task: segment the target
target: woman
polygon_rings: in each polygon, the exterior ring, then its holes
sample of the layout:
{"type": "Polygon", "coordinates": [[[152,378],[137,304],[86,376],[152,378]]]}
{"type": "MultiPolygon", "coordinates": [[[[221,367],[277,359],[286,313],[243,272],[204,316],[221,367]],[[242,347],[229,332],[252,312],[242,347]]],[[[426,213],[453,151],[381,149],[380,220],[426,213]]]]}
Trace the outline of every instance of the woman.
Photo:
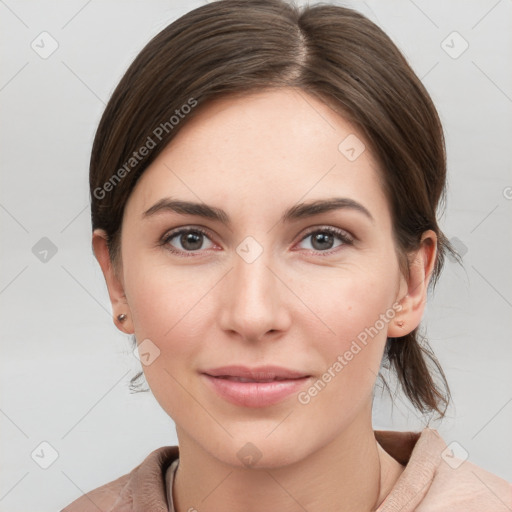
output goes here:
{"type": "Polygon", "coordinates": [[[65,511],[155,511],[308,510],[364,511],[505,510],[512,508],[511,487],[505,480],[453,455],[436,431],[398,432],[373,431],[371,414],[374,386],[383,360],[394,368],[407,396],[419,411],[444,415],[450,394],[440,366],[417,335],[429,288],[439,276],[446,250],[454,252],[437,224],[436,212],[444,193],[446,171],[443,130],[430,97],[392,41],[363,15],[343,7],[320,5],[298,9],[282,0],[221,0],[193,10],[164,29],[141,51],[117,87],[103,114],[92,149],[90,176],[94,252],[104,274],[117,328],[135,336],[145,377],[156,399],[176,424],[179,445],[157,449],[128,474],[75,500],[65,511]]]}

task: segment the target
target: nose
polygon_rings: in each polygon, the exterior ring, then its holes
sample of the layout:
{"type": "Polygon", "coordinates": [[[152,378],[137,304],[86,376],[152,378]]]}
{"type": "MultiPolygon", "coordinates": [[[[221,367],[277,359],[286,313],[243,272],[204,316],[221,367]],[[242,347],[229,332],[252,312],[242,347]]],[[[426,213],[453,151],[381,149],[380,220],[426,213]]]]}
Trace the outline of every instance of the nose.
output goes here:
{"type": "Polygon", "coordinates": [[[285,287],[286,279],[273,269],[271,259],[267,254],[266,250],[253,261],[247,260],[237,254],[234,254],[232,270],[228,273],[224,280],[222,293],[220,319],[222,330],[237,334],[242,339],[253,342],[258,341],[273,333],[273,340],[277,333],[286,331],[290,324],[290,310],[287,302],[293,294],[285,287]]]}

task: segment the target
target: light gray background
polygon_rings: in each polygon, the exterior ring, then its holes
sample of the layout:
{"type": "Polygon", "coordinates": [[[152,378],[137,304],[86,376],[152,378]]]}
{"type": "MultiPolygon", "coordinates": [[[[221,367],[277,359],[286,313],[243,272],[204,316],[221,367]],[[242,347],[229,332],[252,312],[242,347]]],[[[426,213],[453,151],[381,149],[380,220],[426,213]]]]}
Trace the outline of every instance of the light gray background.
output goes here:
{"type": "MultiPolygon", "coordinates": [[[[110,304],[100,269],[92,254],[88,182],[88,163],[92,140],[104,106],[123,72],[149,39],[177,17],[200,5],[202,1],[72,0],[65,2],[44,0],[0,1],[2,71],[0,81],[2,165],[0,196],[1,247],[0,302],[1,312],[0,511],[58,510],[81,494],[131,471],[154,448],[177,443],[173,422],[160,408],[151,394],[129,394],[128,381],[141,365],[130,351],[129,337],[117,331],[112,322],[110,304]],[[43,263],[31,250],[42,237],[50,238],[58,252],[43,263]],[[45,30],[58,42],[58,49],[45,60],[31,48],[31,42],[50,48],[49,36],[38,36],[45,30]],[[51,450],[39,444],[46,440],[59,454],[48,470],[38,466],[51,458],[51,450]]],[[[451,384],[454,402],[445,421],[433,424],[448,443],[456,441],[473,462],[512,482],[510,430],[512,416],[511,337],[512,282],[510,217],[512,205],[511,147],[512,135],[512,1],[370,0],[341,4],[357,8],[382,27],[400,47],[431,94],[444,124],[448,153],[449,183],[448,206],[441,225],[449,238],[456,237],[464,256],[464,269],[449,261],[428,307],[424,325],[451,384]],[[465,42],[470,46],[459,56],[465,42]]],[[[405,430],[421,429],[424,421],[401,396],[392,411],[389,399],[376,397],[374,428],[405,430]]]]}

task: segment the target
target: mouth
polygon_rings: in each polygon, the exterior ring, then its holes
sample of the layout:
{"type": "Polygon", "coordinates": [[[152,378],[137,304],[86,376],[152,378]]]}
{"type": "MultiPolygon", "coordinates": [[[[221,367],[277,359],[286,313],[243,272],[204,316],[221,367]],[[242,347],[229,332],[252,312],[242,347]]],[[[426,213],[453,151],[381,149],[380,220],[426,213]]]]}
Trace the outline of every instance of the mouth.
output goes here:
{"type": "Polygon", "coordinates": [[[278,380],[294,380],[312,376],[306,373],[278,366],[262,366],[251,368],[240,365],[228,366],[207,370],[202,373],[217,378],[223,378],[229,380],[237,380],[240,382],[270,382],[278,380]]]}
{"type": "Polygon", "coordinates": [[[281,367],[273,366],[250,368],[243,366],[231,366],[213,369],[201,372],[208,385],[217,395],[235,405],[247,407],[266,407],[282,401],[291,395],[299,391],[312,376],[306,373],[281,367]]]}
{"type": "Polygon", "coordinates": [[[271,378],[264,379],[264,378],[257,379],[253,379],[241,377],[226,375],[216,376],[208,375],[215,378],[217,378],[239,382],[250,383],[248,382],[255,383],[261,383],[281,381],[296,380],[304,377],[293,378],[295,379],[281,377],[271,378]]]}

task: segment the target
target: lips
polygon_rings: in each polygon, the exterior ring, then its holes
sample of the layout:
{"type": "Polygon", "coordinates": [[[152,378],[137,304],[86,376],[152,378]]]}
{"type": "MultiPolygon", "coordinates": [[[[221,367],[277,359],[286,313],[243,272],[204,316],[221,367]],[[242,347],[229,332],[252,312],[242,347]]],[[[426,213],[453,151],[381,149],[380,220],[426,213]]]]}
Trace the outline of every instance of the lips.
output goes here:
{"type": "Polygon", "coordinates": [[[216,376],[216,378],[220,378],[233,381],[242,382],[260,382],[262,383],[266,382],[270,382],[286,380],[295,380],[293,379],[288,379],[279,377],[266,379],[260,378],[255,379],[239,377],[235,376],[221,375],[223,376],[216,376]]]}
{"type": "Polygon", "coordinates": [[[239,365],[233,365],[207,370],[202,372],[213,377],[225,378],[229,380],[237,380],[241,382],[270,382],[276,380],[292,380],[300,378],[309,377],[309,374],[277,366],[263,366],[252,368],[239,365]]]}
{"type": "Polygon", "coordinates": [[[201,373],[207,386],[223,399],[238,406],[262,408],[279,403],[291,395],[298,392],[309,382],[311,375],[301,372],[277,366],[268,366],[253,368],[241,366],[229,366],[220,368],[211,369],[201,373]]]}

